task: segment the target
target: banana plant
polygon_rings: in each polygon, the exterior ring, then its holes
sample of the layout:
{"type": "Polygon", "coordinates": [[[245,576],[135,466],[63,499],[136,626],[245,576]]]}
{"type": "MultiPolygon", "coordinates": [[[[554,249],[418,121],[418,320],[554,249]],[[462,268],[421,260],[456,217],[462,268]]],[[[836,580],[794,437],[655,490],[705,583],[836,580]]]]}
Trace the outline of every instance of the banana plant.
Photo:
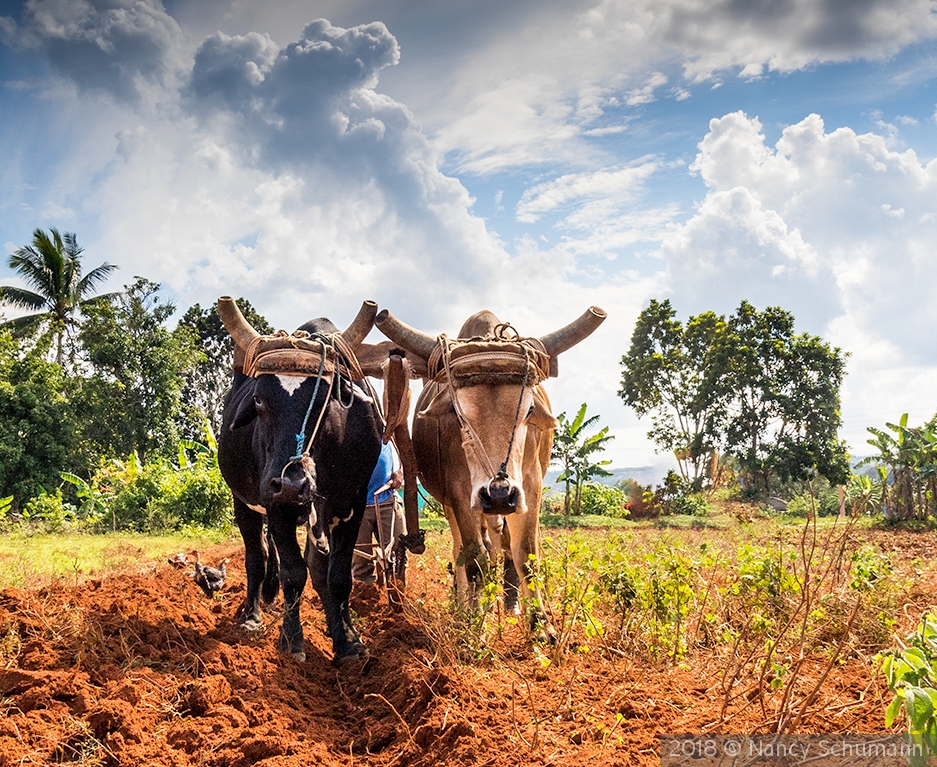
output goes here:
{"type": "Polygon", "coordinates": [[[215,463],[217,462],[217,442],[209,421],[203,414],[202,419],[202,425],[205,442],[203,443],[188,439],[181,439],[179,443],[178,456],[180,470],[189,467],[190,463],[187,452],[190,450],[197,455],[196,462],[198,461],[198,456],[210,456],[215,463]]]}
{"type": "Polygon", "coordinates": [[[82,478],[72,473],[63,471],[59,473],[60,478],[76,487],[76,495],[82,502],[79,508],[79,516],[84,519],[93,519],[99,510],[103,513],[106,509],[105,495],[95,483],[86,481],[82,478]]]}

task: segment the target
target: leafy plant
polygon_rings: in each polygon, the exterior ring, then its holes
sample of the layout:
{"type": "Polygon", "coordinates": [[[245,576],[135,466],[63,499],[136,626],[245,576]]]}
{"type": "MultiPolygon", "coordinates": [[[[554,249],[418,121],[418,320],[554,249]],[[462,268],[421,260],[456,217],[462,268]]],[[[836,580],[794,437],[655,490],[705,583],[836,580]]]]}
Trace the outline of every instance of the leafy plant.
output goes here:
{"type": "Polygon", "coordinates": [[[59,532],[63,530],[68,522],[75,517],[75,507],[64,501],[60,488],[50,495],[43,491],[29,501],[23,509],[22,515],[25,520],[41,520],[49,532],[59,532]]]}
{"type": "Polygon", "coordinates": [[[608,434],[609,428],[605,427],[590,436],[586,432],[598,422],[599,416],[586,417],[587,404],[583,403],[573,420],[568,419],[565,412],[557,416],[558,425],[555,432],[551,459],[562,466],[562,470],[556,481],[565,482],[564,512],[568,515],[572,512],[576,514],[582,513],[582,488],[592,477],[612,475],[605,467],[611,464],[610,460],[594,461],[593,455],[604,450],[607,443],[615,438],[608,434]],[[571,494],[571,487],[575,492],[575,498],[571,494]]]}
{"type": "Polygon", "coordinates": [[[599,515],[620,518],[625,518],[629,516],[627,505],[627,497],[624,492],[616,487],[593,482],[588,482],[583,485],[581,492],[581,513],[588,515],[599,515]]]}
{"type": "Polygon", "coordinates": [[[60,477],[65,481],[73,485],[76,489],[76,495],[82,502],[78,509],[79,518],[86,521],[94,522],[107,511],[105,500],[105,493],[101,491],[100,487],[94,483],[90,483],[78,476],[69,472],[60,472],[60,477]]]}
{"type": "Polygon", "coordinates": [[[885,727],[890,729],[903,710],[909,733],[915,742],[923,747],[924,755],[917,763],[926,764],[928,755],[937,753],[937,669],[937,615],[929,613],[923,616],[921,622],[915,632],[906,638],[906,644],[901,648],[879,657],[882,672],[889,688],[895,695],[885,712],[885,727]]]}

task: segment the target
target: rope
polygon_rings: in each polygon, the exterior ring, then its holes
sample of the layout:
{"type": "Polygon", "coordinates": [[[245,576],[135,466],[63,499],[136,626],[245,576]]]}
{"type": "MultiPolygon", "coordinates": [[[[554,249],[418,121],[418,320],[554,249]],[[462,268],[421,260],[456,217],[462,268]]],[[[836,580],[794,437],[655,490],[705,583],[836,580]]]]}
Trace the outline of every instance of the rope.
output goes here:
{"type": "Polygon", "coordinates": [[[300,431],[296,436],[296,454],[290,458],[291,461],[299,460],[306,451],[304,450],[305,442],[305,430],[310,416],[315,403],[325,367],[327,350],[324,339],[319,338],[322,352],[319,371],[316,377],[316,382],[310,402],[305,414],[300,431]]]}
{"type": "MultiPolygon", "coordinates": [[[[439,348],[444,372],[449,384],[450,397],[463,435],[463,446],[470,446],[480,460],[491,480],[508,478],[507,465],[512,452],[520,417],[526,383],[521,385],[518,401],[506,455],[497,473],[493,472],[493,465],[485,447],[465,414],[457,395],[457,389],[454,385],[451,368],[451,342],[444,334],[439,339],[439,348]]],[[[527,344],[518,342],[524,357],[524,381],[529,380],[531,361],[527,344]]],[[[507,335],[508,329],[514,332],[514,340],[518,338],[517,333],[510,324],[503,323],[495,327],[496,336],[501,340],[510,340],[507,335]]],[[[479,353],[479,357],[490,357],[490,353],[479,353]]]]}
{"type": "MultiPolygon", "coordinates": [[[[263,374],[314,376],[316,381],[300,430],[295,436],[296,442],[295,453],[281,470],[281,481],[290,466],[298,462],[305,464],[309,459],[311,451],[338,379],[337,402],[346,411],[354,404],[354,380],[366,380],[355,355],[339,332],[328,334],[297,331],[290,335],[282,330],[271,336],[259,336],[252,341],[245,353],[244,372],[252,377],[263,374]],[[311,434],[307,441],[306,432],[324,378],[328,380],[328,389],[311,434]],[[349,398],[346,404],[341,397],[341,381],[344,377],[349,387],[349,398]]],[[[371,388],[371,400],[377,401],[371,388]]]]}

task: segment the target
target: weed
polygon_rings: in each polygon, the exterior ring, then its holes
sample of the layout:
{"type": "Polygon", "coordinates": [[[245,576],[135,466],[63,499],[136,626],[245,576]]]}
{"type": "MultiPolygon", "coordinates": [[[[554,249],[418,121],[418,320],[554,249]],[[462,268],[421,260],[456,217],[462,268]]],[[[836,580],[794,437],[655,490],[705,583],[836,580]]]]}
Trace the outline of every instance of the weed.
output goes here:
{"type": "Polygon", "coordinates": [[[890,729],[903,710],[909,734],[917,744],[921,745],[924,753],[919,763],[926,764],[928,755],[937,753],[937,715],[935,711],[937,696],[937,615],[930,613],[923,616],[915,632],[908,636],[900,648],[877,657],[888,687],[895,695],[885,711],[885,727],[890,729]]]}

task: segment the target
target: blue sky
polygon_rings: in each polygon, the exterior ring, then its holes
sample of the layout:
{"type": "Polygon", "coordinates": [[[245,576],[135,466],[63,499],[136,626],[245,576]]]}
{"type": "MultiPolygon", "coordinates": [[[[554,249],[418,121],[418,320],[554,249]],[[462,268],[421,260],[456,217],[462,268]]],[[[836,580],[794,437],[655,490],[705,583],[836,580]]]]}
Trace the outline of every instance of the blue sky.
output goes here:
{"type": "MultiPolygon", "coordinates": [[[[598,304],[610,318],[592,338],[565,354],[549,389],[556,411],[573,411],[585,400],[617,436],[609,453],[618,467],[664,461],[643,436],[647,429],[615,395],[635,318],[651,298],[669,298],[682,318],[710,309],[729,314],[742,299],[793,311],[798,329],[820,335],[851,354],[843,394],[844,439],[862,455],[866,429],[909,412],[914,423],[934,415],[937,351],[932,308],[937,302],[937,7],[932,0],[777,0],[771,3],[704,0],[648,0],[378,3],[373,0],[255,2],[245,0],[30,0],[0,3],[0,240],[6,252],[28,243],[36,226],[76,232],[90,268],[106,260],[119,265],[113,288],[142,275],[162,283],[180,309],[228,294],[246,297],[278,327],[292,328],[312,316],[330,316],[341,326],[368,297],[429,333],[454,333],[469,314],[485,306],[529,335],[543,335],[598,304]]],[[[3,263],[0,282],[17,282],[3,263]]]]}

